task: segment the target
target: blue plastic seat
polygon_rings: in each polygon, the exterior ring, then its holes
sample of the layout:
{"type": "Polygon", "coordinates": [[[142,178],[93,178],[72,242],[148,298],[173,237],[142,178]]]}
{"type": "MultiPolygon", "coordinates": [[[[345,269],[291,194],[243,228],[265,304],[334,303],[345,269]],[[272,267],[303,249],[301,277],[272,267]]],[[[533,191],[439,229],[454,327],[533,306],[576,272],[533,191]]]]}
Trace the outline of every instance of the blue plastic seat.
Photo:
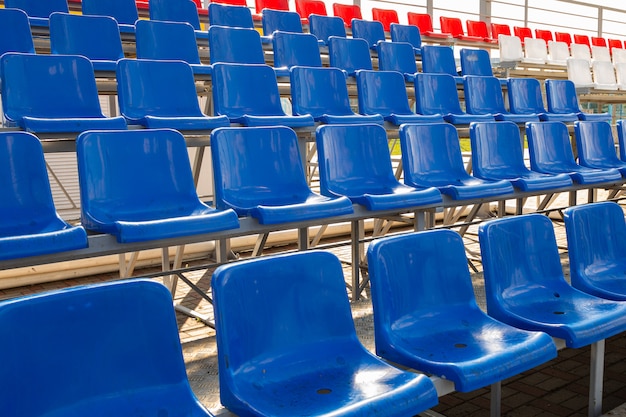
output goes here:
{"type": "Polygon", "coordinates": [[[619,151],[619,157],[621,161],[626,161],[626,121],[622,120],[616,120],[616,129],[618,137],[619,151]]]}
{"type": "Polygon", "coordinates": [[[525,191],[533,191],[552,190],[572,186],[572,181],[569,175],[565,174],[550,175],[529,170],[524,163],[522,144],[519,128],[512,122],[485,122],[470,125],[470,139],[472,151],[472,164],[474,176],[489,180],[509,180],[515,188],[525,191]]]}
{"type": "Polygon", "coordinates": [[[590,168],[605,169],[609,169],[613,168],[618,169],[622,176],[626,178],[626,163],[618,158],[615,149],[615,143],[611,127],[608,122],[600,121],[579,121],[574,123],[574,132],[579,164],[590,168]]]}
{"type": "Polygon", "coordinates": [[[442,201],[440,192],[435,188],[417,188],[402,184],[395,178],[392,168],[386,132],[382,126],[370,124],[361,124],[357,125],[326,125],[318,127],[316,135],[320,176],[320,187],[322,194],[330,196],[348,196],[353,203],[362,205],[371,211],[404,209],[436,204],[442,201]]]}
{"type": "Polygon", "coordinates": [[[328,41],[328,50],[330,66],[338,68],[346,72],[349,76],[354,76],[357,70],[371,70],[373,69],[370,51],[366,41],[362,39],[354,38],[348,38],[331,36],[328,41]]]}
{"type": "Polygon", "coordinates": [[[401,74],[395,71],[385,71],[359,70],[356,74],[357,88],[359,109],[359,113],[367,115],[379,115],[383,116],[384,120],[394,125],[399,126],[404,123],[431,123],[444,122],[443,116],[438,114],[432,115],[423,115],[414,113],[410,107],[404,79],[401,74]]]}
{"type": "Polygon", "coordinates": [[[79,132],[91,129],[126,129],[124,117],[106,117],[102,114],[92,64],[87,58],[79,56],[57,55],[41,55],[6,53],[0,59],[2,79],[2,106],[8,126],[15,126],[31,132],[42,133],[62,133],[79,132]]]}
{"type": "Polygon", "coordinates": [[[314,35],[307,33],[298,33],[277,31],[272,35],[272,39],[274,58],[274,67],[281,70],[287,70],[296,65],[319,67],[323,66],[322,65],[320,50],[317,39],[314,35]]]}
{"type": "Polygon", "coordinates": [[[219,116],[209,117],[202,113],[198,102],[196,88],[192,71],[189,65],[182,61],[167,61],[132,59],[123,59],[118,62],[117,71],[118,99],[121,114],[125,117],[128,123],[142,126],[148,128],[170,128],[182,131],[209,130],[230,125],[229,119],[225,116],[219,116]]]}
{"type": "Polygon", "coordinates": [[[32,26],[49,27],[49,17],[53,12],[69,13],[69,9],[67,0],[47,0],[43,1],[39,0],[4,0],[4,7],[23,10],[28,16],[29,21],[32,26]]]}
{"type": "Polygon", "coordinates": [[[196,39],[193,28],[190,24],[181,22],[157,21],[141,19],[136,23],[136,53],[138,59],[167,60],[181,60],[190,64],[195,75],[203,76],[210,75],[212,71],[211,65],[203,65],[200,60],[196,39]]]}
{"type": "Polygon", "coordinates": [[[315,121],[326,124],[333,124],[374,123],[383,124],[384,120],[381,115],[362,115],[354,113],[351,108],[345,74],[338,68],[307,67],[298,66],[291,68],[291,76],[290,80],[293,115],[311,115],[315,121]]]}
{"type": "Polygon", "coordinates": [[[458,73],[454,56],[453,50],[450,46],[438,45],[425,45],[422,49],[422,73],[428,73],[447,74],[453,76],[456,83],[460,85],[463,81],[463,79],[458,73]]]}
{"type": "Polygon", "coordinates": [[[292,11],[268,9],[267,8],[262,10],[262,28],[264,36],[271,36],[276,31],[299,33],[303,32],[301,19],[298,13],[292,11]]]}
{"type": "Polygon", "coordinates": [[[357,18],[351,20],[352,34],[353,38],[360,38],[365,40],[371,49],[375,49],[378,42],[385,40],[385,34],[383,25],[380,21],[374,20],[355,19],[357,18]]]}
{"type": "Polygon", "coordinates": [[[406,81],[411,82],[415,81],[415,75],[418,71],[414,52],[411,44],[404,42],[388,42],[382,41],[378,43],[377,48],[378,62],[379,70],[388,71],[397,71],[404,75],[406,81]]]}
{"type": "Polygon", "coordinates": [[[124,58],[124,53],[118,25],[113,17],[105,16],[76,15],[61,13],[53,13],[50,17],[50,46],[52,54],[71,55],[81,55],[87,57],[92,63],[94,71],[100,71],[115,72],[118,59],[124,58]]]}
{"type": "Polygon", "coordinates": [[[392,42],[405,42],[409,43],[413,46],[415,55],[421,55],[421,50],[422,44],[421,35],[418,27],[414,25],[406,25],[395,23],[390,23],[390,36],[392,42]]]}
{"type": "Polygon", "coordinates": [[[330,36],[346,37],[346,31],[343,19],[339,17],[313,14],[308,16],[309,22],[309,32],[314,35],[320,40],[322,45],[326,45],[330,36]]]}
{"type": "Polygon", "coordinates": [[[208,15],[209,25],[212,26],[216,25],[221,26],[247,28],[254,29],[254,24],[252,14],[249,8],[241,6],[237,6],[213,2],[208,3],[208,15]]]}
{"type": "Polygon", "coordinates": [[[453,382],[456,391],[468,392],[490,385],[530,369],[556,357],[557,351],[551,337],[544,333],[521,330],[495,320],[482,311],[476,303],[463,241],[459,234],[450,230],[437,230],[379,239],[371,243],[367,251],[374,317],[374,335],[377,355],[394,363],[441,377],[453,382]]]}
{"type": "Polygon", "coordinates": [[[197,6],[192,0],[180,0],[176,1],[168,0],[150,0],[149,5],[149,16],[151,21],[161,21],[187,23],[191,25],[197,38],[206,40],[208,36],[207,31],[201,28],[197,6]]]}
{"type": "Polygon", "coordinates": [[[4,343],[0,350],[5,357],[11,357],[11,366],[4,366],[0,371],[0,380],[5,387],[0,394],[0,402],[5,415],[28,417],[47,416],[79,417],[84,416],[107,416],[132,417],[165,415],[172,416],[207,417],[213,416],[193,394],[187,378],[171,294],[162,284],[143,280],[122,281],[70,288],[3,301],[0,305],[0,328],[3,333],[12,335],[11,343],[4,343]],[[38,330],[25,332],[29,328],[38,330]]]}
{"type": "Polygon", "coordinates": [[[0,56],[5,53],[11,52],[26,53],[35,53],[34,45],[29,22],[28,17],[23,10],[16,9],[2,8],[0,11],[0,56]]]}
{"type": "Polygon", "coordinates": [[[556,113],[548,112],[545,108],[540,83],[536,78],[509,78],[507,81],[507,90],[509,107],[511,113],[520,114],[536,113],[541,121],[569,122],[573,122],[578,120],[576,113],[556,113]]]}
{"type": "Polygon", "coordinates": [[[238,416],[270,415],[275,416],[406,416],[418,413],[437,404],[437,394],[432,382],[424,375],[418,375],[397,369],[369,353],[358,340],[351,314],[340,262],[336,256],[328,252],[309,251],[292,254],[267,257],[225,265],[217,269],[211,278],[215,313],[221,403],[238,416]],[[311,296],[317,301],[312,309],[311,296]]]}
{"type": "Polygon", "coordinates": [[[626,277],[623,273],[626,269],[626,226],[623,209],[616,202],[602,202],[566,208],[563,212],[567,236],[570,273],[570,278],[572,286],[589,294],[602,298],[619,301],[626,301],[626,277]]]}
{"type": "Polygon", "coordinates": [[[583,112],[580,107],[574,83],[570,80],[563,80],[547,79],[545,85],[548,111],[552,113],[563,114],[576,114],[579,120],[592,121],[612,121],[612,116],[608,113],[597,113],[595,114],[583,112]]]}
{"type": "Polygon", "coordinates": [[[570,137],[567,126],[561,122],[536,122],[526,124],[526,131],[531,167],[533,171],[549,174],[557,174],[561,173],[568,174],[576,184],[590,184],[612,182],[621,182],[622,177],[618,169],[595,169],[579,165],[575,162],[570,137]]]}
{"type": "Polygon", "coordinates": [[[313,193],[307,184],[297,137],[294,131],[286,127],[235,127],[213,130],[211,137],[211,149],[213,161],[216,207],[220,209],[232,208],[241,216],[250,216],[256,218],[262,224],[276,224],[323,218],[353,213],[353,207],[349,199],[345,197],[332,198],[313,193]]]}
{"type": "MultiPolygon", "coordinates": [[[[484,49],[461,48],[460,53],[461,75],[466,75],[489,76],[494,76],[490,57],[488,51],[484,49]]],[[[501,85],[507,85],[507,79],[501,78],[497,78],[501,85]]]]}
{"type": "Polygon", "coordinates": [[[496,319],[522,329],[543,331],[554,337],[564,340],[567,347],[576,348],[585,346],[622,332],[626,329],[626,303],[601,299],[582,292],[569,285],[564,278],[553,227],[549,218],[539,213],[504,218],[483,223],[479,226],[479,238],[483,264],[486,297],[488,314],[496,319]]]}
{"type": "Polygon", "coordinates": [[[111,132],[91,131],[82,133],[76,141],[79,182],[81,193],[81,223],[86,229],[115,236],[120,243],[157,240],[239,228],[237,214],[232,210],[218,211],[201,202],[196,194],[185,140],[179,132],[167,129],[143,129],[111,132]]]}
{"type": "Polygon", "coordinates": [[[313,117],[309,115],[287,115],[282,108],[275,72],[272,68],[266,65],[253,65],[218,63],[213,65],[212,83],[213,87],[213,102],[215,114],[227,116],[232,123],[237,123],[247,126],[269,126],[282,125],[294,128],[309,127],[315,124],[313,117]]]}
{"type": "Polygon", "coordinates": [[[534,113],[524,114],[508,112],[505,107],[503,94],[501,85],[497,78],[490,76],[477,76],[467,75],[463,77],[466,109],[467,113],[472,114],[489,114],[494,116],[495,120],[502,121],[509,121],[517,123],[522,123],[535,121],[539,121],[538,115],[534,113]]]}
{"type": "Polygon", "coordinates": [[[42,148],[38,138],[26,132],[0,132],[0,186],[3,191],[3,197],[0,203],[0,210],[3,214],[0,226],[0,259],[11,259],[48,254],[87,247],[87,236],[82,226],[71,226],[58,216],[54,204],[42,148]]]}
{"type": "Polygon", "coordinates": [[[492,121],[495,119],[492,115],[471,115],[464,112],[461,107],[455,81],[453,77],[448,74],[416,73],[415,80],[416,113],[427,115],[439,114],[443,115],[445,121],[457,125],[469,125],[471,122],[492,121]]]}
{"type": "Polygon", "coordinates": [[[437,187],[441,193],[455,200],[459,200],[494,197],[509,194],[513,194],[514,190],[510,182],[506,180],[489,181],[468,175],[463,162],[457,129],[452,125],[441,123],[427,125],[405,124],[399,130],[405,184],[417,187],[437,187]]]}
{"type": "MultiPolygon", "coordinates": [[[[257,29],[235,27],[217,26],[210,26],[208,31],[209,41],[209,54],[211,64],[220,63],[255,64],[265,64],[265,57],[261,37],[257,29]]],[[[288,71],[277,69],[277,75],[282,76],[288,76],[288,71]]]]}
{"type": "Polygon", "coordinates": [[[135,22],[139,19],[137,7],[135,0],[109,0],[105,1],[99,0],[81,0],[81,10],[83,15],[92,15],[113,17],[118,23],[120,32],[125,33],[135,33],[135,22]]]}

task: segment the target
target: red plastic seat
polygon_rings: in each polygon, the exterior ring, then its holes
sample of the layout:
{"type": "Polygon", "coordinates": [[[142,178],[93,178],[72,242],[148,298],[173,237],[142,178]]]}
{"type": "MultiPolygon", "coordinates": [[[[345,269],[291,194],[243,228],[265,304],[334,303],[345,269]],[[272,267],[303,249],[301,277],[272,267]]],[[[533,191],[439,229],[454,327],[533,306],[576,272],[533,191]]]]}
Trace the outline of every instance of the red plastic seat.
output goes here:
{"type": "Polygon", "coordinates": [[[467,36],[477,37],[481,38],[484,42],[497,43],[497,38],[495,39],[490,36],[488,28],[486,22],[480,21],[466,20],[467,32],[467,36]]]}
{"type": "Polygon", "coordinates": [[[458,18],[440,16],[440,20],[441,28],[442,33],[448,33],[453,37],[460,40],[475,41],[483,41],[483,38],[474,36],[470,36],[466,35],[463,29],[461,20],[458,18]]]}
{"type": "Polygon", "coordinates": [[[303,21],[308,22],[308,16],[311,14],[323,15],[326,16],[327,14],[326,6],[324,2],[320,0],[295,0],[296,12],[302,17],[303,21]]]}
{"type": "Polygon", "coordinates": [[[574,34],[574,43],[579,44],[583,44],[588,46],[589,47],[591,46],[589,36],[586,35],[574,34]]]}
{"type": "Polygon", "coordinates": [[[334,3],[333,6],[333,12],[334,16],[342,18],[346,27],[351,27],[351,23],[352,19],[362,19],[362,14],[360,6],[352,4],[348,5],[344,4],[334,3]]]}
{"type": "Polygon", "coordinates": [[[384,31],[389,32],[390,30],[390,25],[393,23],[399,23],[398,13],[395,10],[387,9],[372,8],[372,12],[373,20],[380,21],[383,25],[384,31]]]}
{"type": "Polygon", "coordinates": [[[615,48],[623,49],[624,47],[621,40],[615,39],[608,39],[608,46],[611,51],[614,47],[615,48]]]}
{"type": "Polygon", "coordinates": [[[554,34],[555,36],[555,40],[559,42],[563,42],[567,44],[568,46],[572,43],[572,39],[570,34],[565,32],[556,32],[554,34]]]}
{"type": "Polygon", "coordinates": [[[424,13],[420,13],[408,12],[407,15],[409,24],[414,25],[418,27],[422,36],[444,39],[450,39],[451,35],[447,33],[442,33],[434,32],[431,15],[424,13]]]}
{"type": "Polygon", "coordinates": [[[255,10],[257,14],[261,14],[263,9],[271,9],[276,10],[289,11],[289,5],[288,0],[255,0],[255,10]]]}
{"type": "Polygon", "coordinates": [[[549,30],[539,29],[535,29],[535,37],[538,39],[542,39],[546,42],[554,40],[552,32],[549,30]]]}
{"type": "Polygon", "coordinates": [[[511,36],[511,29],[509,25],[505,24],[491,23],[491,32],[492,38],[496,41],[498,40],[498,36],[501,34],[507,36],[511,36]]]}
{"type": "Polygon", "coordinates": [[[591,42],[593,46],[607,47],[607,42],[605,38],[601,37],[591,37],[591,42]]]}
{"type": "Polygon", "coordinates": [[[522,27],[514,26],[514,35],[518,37],[522,42],[523,43],[525,38],[533,38],[532,30],[530,28],[526,27],[522,27]]]}

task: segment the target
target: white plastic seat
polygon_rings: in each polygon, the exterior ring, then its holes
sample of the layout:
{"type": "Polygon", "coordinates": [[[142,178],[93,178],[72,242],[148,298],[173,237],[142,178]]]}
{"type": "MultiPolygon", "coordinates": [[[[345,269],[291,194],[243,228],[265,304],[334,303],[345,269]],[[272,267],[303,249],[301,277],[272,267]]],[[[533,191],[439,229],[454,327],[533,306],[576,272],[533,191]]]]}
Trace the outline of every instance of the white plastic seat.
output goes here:
{"type": "Polygon", "coordinates": [[[618,88],[617,82],[616,80],[615,69],[613,65],[610,61],[594,61],[592,65],[594,88],[602,90],[617,90],[618,88]]]}
{"type": "Polygon", "coordinates": [[[545,64],[547,60],[547,54],[546,43],[543,39],[529,38],[524,38],[524,47],[525,55],[522,61],[526,63],[541,64],[545,64]]]}
{"type": "Polygon", "coordinates": [[[617,67],[618,62],[619,63],[626,63],[626,49],[613,48],[613,64],[617,67]]]}
{"type": "Polygon", "coordinates": [[[498,38],[500,59],[500,63],[507,64],[514,66],[516,62],[521,62],[524,57],[524,55],[520,38],[516,36],[499,35],[498,38]]]}
{"type": "Polygon", "coordinates": [[[591,50],[593,61],[602,61],[611,62],[611,55],[609,50],[607,47],[595,46],[591,46],[591,50]]]}
{"type": "Polygon", "coordinates": [[[548,52],[549,56],[547,62],[548,63],[554,65],[558,65],[565,66],[567,61],[570,57],[569,46],[565,42],[557,41],[548,41],[548,52]]]}
{"type": "Polygon", "coordinates": [[[617,85],[620,90],[626,90],[626,62],[619,62],[614,65],[616,74],[616,81],[617,85]]]}
{"type": "Polygon", "coordinates": [[[568,79],[572,81],[576,88],[590,88],[594,87],[594,83],[592,77],[589,61],[584,59],[571,58],[567,60],[567,69],[568,79]]]}
{"type": "Polygon", "coordinates": [[[570,52],[571,58],[578,59],[585,59],[589,62],[591,62],[591,54],[590,50],[588,46],[583,44],[578,44],[572,43],[570,46],[570,52]]]}

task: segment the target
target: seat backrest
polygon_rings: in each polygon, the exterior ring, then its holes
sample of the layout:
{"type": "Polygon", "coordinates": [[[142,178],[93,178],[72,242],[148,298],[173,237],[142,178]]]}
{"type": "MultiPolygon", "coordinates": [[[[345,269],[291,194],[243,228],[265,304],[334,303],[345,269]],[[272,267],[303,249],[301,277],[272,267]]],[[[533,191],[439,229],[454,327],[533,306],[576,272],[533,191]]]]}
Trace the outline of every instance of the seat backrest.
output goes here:
{"type": "Polygon", "coordinates": [[[433,186],[450,184],[469,177],[464,165],[457,129],[452,125],[445,123],[434,123],[430,124],[405,124],[399,130],[404,178],[404,182],[409,185],[426,185],[433,186]]]}
{"type": "Polygon", "coordinates": [[[620,160],[617,156],[615,148],[615,143],[611,126],[608,122],[600,121],[578,121],[574,123],[574,131],[579,160],[582,165],[596,165],[600,162],[607,162],[613,164],[620,164],[620,160]]]}
{"type": "Polygon", "coordinates": [[[570,54],[572,58],[579,59],[586,59],[587,61],[591,61],[591,54],[590,49],[587,45],[575,43],[570,44],[570,54]]]}
{"type": "Polygon", "coordinates": [[[585,45],[588,47],[590,47],[590,40],[588,35],[574,34],[574,43],[576,44],[580,44],[585,45]]]}
{"type": "Polygon", "coordinates": [[[626,49],[619,49],[615,48],[612,50],[613,54],[613,63],[616,65],[620,63],[626,63],[626,49]]]}
{"type": "Polygon", "coordinates": [[[522,144],[519,127],[514,123],[506,121],[488,122],[474,123],[470,125],[470,140],[472,152],[472,166],[474,174],[478,177],[485,178],[499,177],[503,172],[510,176],[529,171],[524,164],[522,144]]]}
{"type": "Polygon", "coordinates": [[[303,33],[302,23],[299,15],[295,12],[285,10],[263,9],[262,16],[262,24],[263,34],[267,36],[271,35],[274,31],[278,31],[299,33],[303,33]]]}
{"type": "Polygon", "coordinates": [[[593,85],[592,72],[591,73],[590,63],[588,60],[582,59],[571,58],[567,60],[567,73],[568,79],[572,81],[576,87],[585,87],[589,88],[593,85]]]}
{"type": "Polygon", "coordinates": [[[548,111],[554,113],[576,113],[580,112],[580,108],[574,84],[571,80],[549,79],[545,81],[546,96],[548,111]]]}
{"type": "Polygon", "coordinates": [[[507,113],[504,103],[504,99],[501,85],[498,79],[492,76],[478,76],[468,75],[464,77],[464,86],[466,110],[468,114],[484,114],[507,113]]]}
{"type": "Polygon", "coordinates": [[[290,68],[297,65],[308,66],[321,67],[322,63],[318,41],[316,37],[309,33],[294,33],[278,31],[273,34],[272,39],[274,58],[274,66],[277,68],[290,68]]]}
{"type": "Polygon", "coordinates": [[[353,38],[360,38],[366,40],[370,48],[375,46],[380,40],[385,41],[385,36],[384,29],[382,23],[378,21],[372,21],[360,19],[353,19],[352,24],[352,34],[353,38]]]}
{"type": "Polygon", "coordinates": [[[508,78],[507,83],[508,89],[507,87],[508,100],[510,111],[517,114],[542,113],[546,112],[545,106],[543,102],[541,87],[540,82],[534,78],[508,78]]]}
{"type": "Polygon", "coordinates": [[[326,5],[323,1],[319,0],[295,0],[296,11],[303,19],[307,19],[310,14],[327,15],[326,5]]]}
{"type": "Polygon", "coordinates": [[[611,54],[607,46],[598,46],[592,45],[591,48],[591,52],[593,60],[594,61],[602,61],[611,62],[611,54]]]}
{"type": "Polygon", "coordinates": [[[81,55],[93,60],[106,60],[115,61],[124,58],[124,54],[118,25],[113,17],[104,16],[77,15],[61,13],[53,13],[50,17],[50,46],[52,54],[81,55]]]}
{"type": "Polygon", "coordinates": [[[304,115],[309,114],[315,118],[321,117],[326,114],[335,115],[352,115],[355,113],[351,110],[345,74],[340,69],[332,67],[292,67],[290,76],[293,114],[304,115]]]}
{"type": "MultiPolygon", "coordinates": [[[[616,129],[618,137],[619,153],[619,159],[626,162],[626,123],[623,119],[616,121],[616,129]]],[[[624,72],[624,81],[626,81],[626,66],[623,64],[619,64],[623,67],[622,71],[624,72]]]]}
{"type": "Polygon", "coordinates": [[[236,208],[239,215],[249,215],[249,211],[260,205],[276,205],[302,203],[311,192],[307,184],[298,143],[298,139],[294,131],[286,127],[256,127],[236,128],[215,129],[211,135],[211,148],[214,174],[216,207],[219,209],[236,208]]]}
{"type": "Polygon", "coordinates": [[[552,31],[544,29],[535,29],[535,37],[538,39],[542,39],[546,45],[548,41],[554,40],[553,36],[552,31]]]}
{"type": "Polygon", "coordinates": [[[285,113],[282,108],[275,72],[270,66],[258,64],[242,64],[218,63],[213,65],[212,81],[213,87],[213,102],[216,115],[225,115],[231,118],[240,117],[244,115],[271,116],[284,116],[285,113]]]}
{"type": "MultiPolygon", "coordinates": [[[[266,361],[268,366],[279,367],[287,361],[296,363],[301,354],[306,355],[309,360],[316,355],[328,354],[327,346],[340,344],[344,349],[359,343],[357,337],[346,292],[342,269],[339,259],[333,253],[320,251],[307,251],[292,254],[258,258],[253,260],[225,265],[217,269],[211,278],[215,312],[219,318],[216,322],[220,385],[226,394],[235,389],[235,379],[244,377],[249,367],[257,369],[260,364],[266,361]],[[319,298],[314,307],[309,301],[312,295],[319,298]],[[253,343],[240,343],[243,335],[253,343]]],[[[222,402],[228,403],[229,399],[222,397],[222,402]]]]}
{"type": "Polygon", "coordinates": [[[405,25],[394,23],[390,24],[390,34],[392,42],[406,42],[411,44],[415,48],[421,48],[422,46],[421,35],[417,26],[411,25],[405,25]]]}
{"type": "Polygon", "coordinates": [[[431,16],[427,13],[423,13],[407,12],[407,18],[409,24],[414,25],[418,27],[421,33],[429,32],[433,32],[433,24],[431,16]]]}
{"type": "Polygon", "coordinates": [[[201,30],[201,29],[197,6],[193,1],[189,0],[171,1],[173,0],[150,0],[149,9],[150,20],[177,22],[181,22],[188,23],[192,26],[194,30],[201,30]]]}
{"type": "Polygon", "coordinates": [[[7,8],[24,10],[29,17],[44,18],[49,18],[50,15],[55,12],[69,13],[69,8],[66,0],[48,0],[44,1],[38,0],[5,0],[4,5],[7,8]]]}
{"type": "Polygon", "coordinates": [[[555,31],[554,33],[555,39],[553,40],[566,43],[569,46],[572,42],[571,34],[567,32],[561,32],[555,31]]]}
{"type": "Polygon", "coordinates": [[[592,36],[591,39],[591,46],[607,47],[607,42],[605,38],[601,37],[596,37],[592,36]]]}
{"type": "Polygon", "coordinates": [[[232,27],[216,26],[211,26],[208,31],[209,43],[209,52],[211,64],[223,62],[228,63],[255,64],[264,64],[265,60],[263,48],[259,32],[256,29],[232,27]]]}
{"type": "Polygon", "coordinates": [[[480,37],[484,39],[490,39],[489,30],[487,25],[485,21],[466,20],[467,33],[469,37],[470,36],[480,37]]]}
{"type": "Polygon", "coordinates": [[[460,58],[462,74],[465,75],[493,76],[493,71],[488,51],[481,49],[462,48],[460,51],[460,58]]]}
{"type": "Polygon", "coordinates": [[[333,15],[342,18],[346,27],[351,27],[351,23],[352,19],[362,19],[362,14],[360,6],[356,4],[347,4],[333,3],[333,15]]]}
{"type": "Polygon", "coordinates": [[[501,62],[518,62],[522,60],[524,56],[524,53],[522,47],[522,42],[518,36],[513,36],[499,35],[498,39],[499,49],[500,58],[501,62]]]}
{"type": "Polygon", "coordinates": [[[11,363],[0,370],[0,380],[11,381],[0,394],[0,400],[6,413],[26,417],[49,415],[79,416],[92,414],[95,408],[109,415],[156,414],[212,416],[195,397],[188,383],[171,295],[164,285],[148,280],[132,280],[71,288],[4,301],[0,306],[0,330],[13,335],[11,343],[2,344],[1,353],[12,358],[11,363]],[[33,326],[42,326],[38,331],[23,332],[33,326]],[[34,400],[24,401],[25,395],[34,400]]]}
{"type": "Polygon", "coordinates": [[[535,61],[543,61],[540,63],[544,63],[547,59],[547,46],[546,42],[542,39],[538,38],[527,38],[524,44],[524,48],[525,58],[535,61]]]}
{"type": "Polygon", "coordinates": [[[607,45],[609,49],[611,52],[612,53],[613,48],[622,49],[624,48],[624,46],[621,40],[617,39],[608,39],[607,41],[607,45]]]}
{"type": "Polygon", "coordinates": [[[424,45],[422,49],[422,72],[427,73],[442,73],[457,76],[456,64],[452,48],[448,46],[436,45],[424,45]]]}
{"type": "MultiPolygon", "coordinates": [[[[247,0],[210,0],[210,3],[217,3],[227,5],[243,7],[247,7],[247,0]]],[[[202,3],[201,0],[193,0],[197,7],[200,8],[202,7],[202,3]]]]}
{"type": "Polygon", "coordinates": [[[564,278],[552,223],[547,216],[540,214],[529,214],[522,216],[514,216],[483,223],[479,227],[479,239],[485,274],[485,288],[488,314],[496,316],[509,305],[514,305],[518,302],[515,294],[525,295],[521,300],[528,300],[529,293],[537,291],[537,297],[558,296],[551,287],[560,288],[567,284],[564,278]]]}
{"type": "Polygon", "coordinates": [[[209,25],[213,25],[248,28],[253,29],[254,25],[252,15],[250,9],[244,6],[240,6],[211,2],[208,6],[208,13],[209,25]]]}
{"type": "Polygon", "coordinates": [[[265,9],[284,11],[289,11],[289,4],[288,0],[255,0],[255,9],[257,14],[261,14],[265,9]]]}
{"type": "Polygon", "coordinates": [[[123,24],[134,25],[139,18],[135,0],[110,0],[106,1],[96,0],[81,0],[81,6],[82,14],[85,15],[109,16],[114,18],[118,24],[123,24]]]}
{"type": "Polygon", "coordinates": [[[531,169],[540,172],[553,172],[571,167],[576,167],[571,141],[567,126],[561,122],[556,122],[546,121],[544,122],[535,122],[527,123],[526,128],[526,132],[530,157],[531,169]]]}
{"type": "Polygon", "coordinates": [[[617,83],[616,79],[615,68],[610,61],[593,61],[592,66],[593,80],[596,85],[597,86],[601,85],[605,88],[612,88],[612,86],[617,90],[617,83]]]}
{"type": "Polygon", "coordinates": [[[102,225],[95,219],[111,216],[116,219],[131,221],[162,218],[165,214],[169,217],[189,214],[191,208],[195,209],[201,204],[197,196],[184,137],[177,131],[169,129],[137,129],[124,131],[84,131],[76,140],[79,181],[81,193],[81,222],[88,229],[102,230],[102,225]]]}
{"type": "Polygon", "coordinates": [[[138,120],[148,116],[173,117],[199,117],[203,116],[198,102],[193,73],[188,64],[181,61],[123,59],[118,62],[117,69],[118,99],[121,115],[130,120],[138,120]]]}
{"type": "Polygon", "coordinates": [[[28,17],[23,10],[4,8],[0,10],[0,56],[5,53],[11,52],[30,53],[34,54],[35,50],[28,17]]]}
{"type": "Polygon", "coordinates": [[[616,77],[616,81],[619,87],[623,89],[626,84],[626,62],[619,62],[614,65],[615,69],[616,77]]]}
{"type": "Polygon", "coordinates": [[[404,74],[415,74],[417,71],[417,65],[414,50],[411,44],[404,42],[378,42],[377,49],[379,69],[385,71],[397,71],[404,74]]]}
{"type": "Polygon", "coordinates": [[[393,23],[399,23],[398,15],[396,10],[376,8],[372,8],[372,19],[381,22],[385,31],[390,32],[390,25],[393,23]]]}
{"type": "Polygon", "coordinates": [[[465,33],[463,29],[462,22],[460,18],[452,17],[440,16],[441,32],[450,34],[453,37],[457,37],[465,35],[465,33]]]}
{"type": "Polygon", "coordinates": [[[418,73],[415,77],[416,112],[424,115],[453,113],[454,114],[460,114],[464,113],[461,108],[455,80],[448,74],[418,73]]]}
{"type": "Polygon", "coordinates": [[[309,16],[309,32],[314,35],[320,40],[327,42],[329,37],[332,36],[346,37],[346,31],[344,22],[341,18],[332,16],[320,15],[313,14],[309,16]]]}
{"type": "Polygon", "coordinates": [[[138,59],[182,60],[190,64],[199,64],[201,63],[193,27],[188,23],[180,22],[158,21],[140,19],[136,24],[136,51],[138,59]]]}
{"type": "Polygon", "coordinates": [[[383,126],[371,124],[355,124],[353,125],[324,125],[319,127],[316,132],[320,178],[320,187],[322,194],[332,196],[342,195],[347,196],[361,195],[378,190],[388,190],[397,187],[398,182],[393,173],[386,132],[383,126]]]}
{"type": "Polygon", "coordinates": [[[36,55],[7,53],[0,58],[0,69],[3,77],[2,84],[2,106],[7,120],[23,127],[23,117],[62,118],[75,118],[104,117],[101,110],[92,64],[87,58],[79,56],[61,55],[36,55]]]}
{"type": "Polygon", "coordinates": [[[550,60],[554,63],[565,64],[570,57],[570,52],[568,44],[564,42],[558,41],[548,41],[548,52],[550,60]]]}
{"type": "Polygon", "coordinates": [[[514,26],[514,36],[518,37],[523,43],[526,38],[533,38],[533,34],[531,29],[527,27],[524,27],[514,26]]]}
{"type": "Polygon", "coordinates": [[[498,40],[499,35],[511,36],[512,34],[510,26],[507,24],[491,23],[491,33],[492,39],[497,40],[498,40]]]}
{"type": "Polygon", "coordinates": [[[409,104],[404,77],[398,71],[383,71],[362,70],[357,72],[356,77],[359,109],[359,113],[369,115],[381,114],[384,117],[394,114],[412,114],[409,104]]]}
{"type": "Polygon", "coordinates": [[[346,71],[351,74],[360,69],[370,70],[373,69],[369,46],[365,40],[357,38],[330,37],[328,43],[328,50],[330,66],[339,68],[346,71]]]}

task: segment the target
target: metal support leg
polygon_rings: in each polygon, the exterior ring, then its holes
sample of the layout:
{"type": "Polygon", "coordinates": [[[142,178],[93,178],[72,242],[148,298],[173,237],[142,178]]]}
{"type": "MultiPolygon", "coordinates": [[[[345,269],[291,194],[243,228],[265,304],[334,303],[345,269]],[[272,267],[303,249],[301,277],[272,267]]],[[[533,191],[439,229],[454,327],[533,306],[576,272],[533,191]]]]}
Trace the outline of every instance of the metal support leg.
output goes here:
{"type": "Polygon", "coordinates": [[[303,227],[298,229],[298,250],[301,251],[309,249],[308,229],[307,227],[303,227]]]}
{"type": "Polygon", "coordinates": [[[592,343],[591,348],[590,373],[589,400],[588,416],[593,417],[597,417],[601,415],[602,409],[603,377],[605,348],[605,339],[592,343]]]}
{"type": "Polygon", "coordinates": [[[351,222],[352,262],[352,300],[357,301],[360,296],[360,245],[361,247],[360,236],[361,234],[360,230],[362,222],[357,220],[351,222]]]}
{"type": "Polygon", "coordinates": [[[414,220],[415,218],[414,227],[414,231],[417,231],[415,232],[426,230],[427,226],[426,221],[426,213],[423,211],[415,211],[414,214],[414,220]]]}
{"type": "Polygon", "coordinates": [[[501,385],[501,381],[492,384],[491,387],[490,417],[499,417],[501,414],[501,400],[502,394],[501,385]]]}

